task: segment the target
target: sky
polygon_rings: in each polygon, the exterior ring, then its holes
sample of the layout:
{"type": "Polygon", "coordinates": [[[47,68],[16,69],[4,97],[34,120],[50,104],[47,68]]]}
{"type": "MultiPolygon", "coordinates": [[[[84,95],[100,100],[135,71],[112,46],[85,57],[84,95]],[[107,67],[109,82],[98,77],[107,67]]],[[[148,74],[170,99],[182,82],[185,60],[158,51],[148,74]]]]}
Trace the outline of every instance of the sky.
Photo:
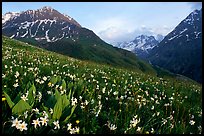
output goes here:
{"type": "Polygon", "coordinates": [[[2,14],[5,14],[7,12],[19,12],[29,10],[35,10],[41,8],[45,6],[49,6],[55,9],[61,13],[64,13],[75,19],[81,26],[89,29],[95,32],[100,38],[109,43],[128,41],[134,40],[135,37],[142,34],[151,35],[155,35],[160,34],[165,36],[169,33],[184,19],[193,11],[196,9],[201,9],[203,3],[199,2],[2,2],[2,14]]]}

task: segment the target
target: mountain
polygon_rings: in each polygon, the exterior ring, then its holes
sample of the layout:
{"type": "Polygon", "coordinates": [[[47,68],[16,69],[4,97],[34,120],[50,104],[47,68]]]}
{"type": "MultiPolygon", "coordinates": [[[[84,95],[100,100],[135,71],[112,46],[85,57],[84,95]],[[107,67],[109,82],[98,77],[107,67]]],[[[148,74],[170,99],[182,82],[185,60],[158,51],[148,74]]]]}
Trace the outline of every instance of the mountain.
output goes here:
{"type": "Polygon", "coordinates": [[[140,60],[132,53],[128,51],[114,47],[100,39],[94,32],[86,28],[84,28],[75,20],[68,15],[64,15],[60,13],[56,10],[50,7],[45,7],[35,10],[29,10],[18,13],[10,12],[2,16],[2,31],[3,35],[26,42],[45,49],[66,55],[76,58],[84,60],[88,60],[111,65],[128,68],[135,69],[140,69],[138,70],[154,73],[154,69],[147,63],[140,60]]]}
{"type": "Polygon", "coordinates": [[[154,49],[150,51],[148,56],[147,58],[153,65],[157,65],[170,71],[179,74],[184,75],[199,82],[202,82],[202,9],[198,10],[196,10],[189,14],[184,20],[180,22],[177,27],[164,38],[154,49]]]}
{"type": "MultiPolygon", "coordinates": [[[[144,59],[149,53],[149,51],[153,49],[153,48],[160,42],[156,40],[154,36],[140,35],[141,36],[137,36],[133,41],[127,42],[118,43],[116,46],[117,47],[130,51],[134,53],[139,57],[144,59]]],[[[162,39],[162,35],[158,35],[158,39],[160,40],[162,39]]]]}
{"type": "Polygon", "coordinates": [[[18,13],[7,13],[2,16],[2,33],[7,36],[23,41],[33,44],[40,47],[63,54],[82,59],[86,59],[111,64],[124,65],[128,66],[132,66],[136,64],[136,57],[132,54],[130,52],[119,50],[109,45],[103,41],[96,35],[92,31],[85,28],[81,27],[81,25],[72,18],[66,15],[64,15],[55,10],[50,7],[44,7],[37,10],[28,10],[24,12],[18,13]],[[127,59],[129,61],[123,61],[127,59]],[[123,54],[127,54],[126,56],[123,54]]]}
{"type": "Polygon", "coordinates": [[[157,34],[155,37],[155,39],[159,42],[161,42],[164,38],[164,36],[160,34],[157,34]]]}

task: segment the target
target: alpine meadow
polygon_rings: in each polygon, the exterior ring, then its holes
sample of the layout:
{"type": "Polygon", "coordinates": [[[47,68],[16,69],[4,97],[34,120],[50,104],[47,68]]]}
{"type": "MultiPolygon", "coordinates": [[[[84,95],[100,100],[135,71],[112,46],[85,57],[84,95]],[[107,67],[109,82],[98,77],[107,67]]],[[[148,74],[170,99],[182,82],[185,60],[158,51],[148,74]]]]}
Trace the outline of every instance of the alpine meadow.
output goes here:
{"type": "MultiPolygon", "coordinates": [[[[70,134],[183,134],[202,134],[202,128],[202,50],[202,8],[197,10],[187,10],[188,5],[176,14],[176,9],[170,13],[168,17],[174,21],[174,18],[181,21],[174,29],[165,35],[162,33],[153,33],[154,29],[149,29],[152,33],[148,35],[144,32],[141,34],[137,33],[132,40],[116,41],[114,45],[103,40],[107,32],[110,39],[122,34],[123,31],[120,33],[113,28],[96,34],[95,30],[88,29],[71,17],[61,13],[60,7],[56,10],[59,4],[53,5],[56,9],[47,6],[34,10],[29,10],[18,12],[13,12],[10,7],[9,2],[3,3],[3,12],[7,7],[9,11],[2,14],[2,125],[2,134],[61,134],[65,135],[70,134]],[[184,20],[178,18],[185,11],[184,20]],[[110,34],[112,30],[116,32],[114,36],[110,34]],[[171,14],[175,14],[172,18],[171,14]]],[[[108,16],[102,14],[98,17],[94,18],[95,14],[100,13],[100,5],[94,14],[86,11],[86,8],[97,3],[90,3],[89,6],[84,3],[84,13],[87,17],[86,21],[92,22],[91,17],[99,21],[101,28],[103,23],[96,19],[99,19],[109,22],[108,16]],[[107,20],[102,18],[107,16],[107,20]]],[[[140,13],[145,17],[146,13],[139,12],[140,6],[149,7],[153,13],[157,13],[162,17],[158,9],[152,10],[150,7],[151,3],[132,3],[129,10],[136,13],[140,13]],[[134,4],[134,11],[132,8],[134,4]]],[[[75,16],[83,19],[81,12],[77,11],[77,5],[79,9],[82,4],[65,2],[64,6],[76,6],[76,14],[72,13],[75,16]]],[[[134,19],[131,12],[130,19],[117,21],[116,25],[134,19]]],[[[166,9],[172,5],[176,7],[178,2],[173,4],[167,3],[166,9]]],[[[120,3],[115,3],[113,9],[120,7],[120,3]]],[[[122,28],[127,31],[130,26],[127,25],[122,28]]],[[[159,21],[155,23],[156,19],[151,22],[160,25],[159,21]]],[[[113,4],[108,2],[107,9],[113,4]]],[[[125,7],[121,16],[126,14],[125,7]]],[[[115,11],[109,10],[111,16],[112,15],[115,11]]],[[[165,25],[169,22],[164,17],[165,25]]],[[[41,5],[36,2],[33,7],[41,5]]],[[[137,21],[145,23],[146,17],[141,21],[137,21]]],[[[102,8],[107,3],[101,3],[102,8]]],[[[143,24],[144,31],[148,31],[143,24]]],[[[25,8],[19,6],[21,11],[25,8]]],[[[179,3],[185,5],[190,3],[179,3]]],[[[157,16],[156,14],[148,20],[157,16]]],[[[113,20],[111,25],[115,25],[113,20]]],[[[127,36],[128,34],[124,32],[123,34],[127,36]]],[[[161,26],[160,31],[164,28],[161,26]]]]}

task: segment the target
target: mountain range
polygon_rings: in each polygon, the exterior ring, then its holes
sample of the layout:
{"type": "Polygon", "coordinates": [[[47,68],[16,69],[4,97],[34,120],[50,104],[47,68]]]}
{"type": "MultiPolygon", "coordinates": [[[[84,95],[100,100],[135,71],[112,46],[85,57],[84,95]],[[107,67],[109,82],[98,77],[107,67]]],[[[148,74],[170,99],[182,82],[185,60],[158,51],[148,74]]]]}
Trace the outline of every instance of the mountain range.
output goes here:
{"type": "Polygon", "coordinates": [[[137,36],[133,41],[127,42],[118,43],[114,46],[127,50],[128,50],[136,54],[140,58],[145,60],[149,62],[153,65],[155,65],[170,71],[174,73],[183,75],[188,77],[201,83],[202,81],[202,9],[196,10],[191,13],[179,24],[175,28],[175,29],[164,37],[161,35],[156,36],[158,37],[143,35],[137,36]]]}
{"type": "Polygon", "coordinates": [[[56,10],[50,7],[45,7],[35,10],[29,10],[18,13],[14,12],[10,12],[2,15],[2,31],[3,35],[25,42],[52,51],[66,55],[83,60],[96,61],[94,62],[100,63],[107,64],[120,67],[129,68],[147,72],[149,71],[154,73],[154,70],[151,65],[137,58],[132,52],[128,51],[118,48],[114,47],[100,39],[94,32],[88,29],[83,27],[75,20],[69,16],[62,14],[56,10]]]}
{"type": "Polygon", "coordinates": [[[149,53],[149,51],[153,49],[163,38],[163,36],[161,35],[158,36],[158,41],[154,36],[141,35],[137,36],[134,40],[127,42],[122,42],[118,43],[115,45],[116,47],[124,49],[130,51],[134,53],[139,57],[143,59],[145,59],[149,53]]]}
{"type": "Polygon", "coordinates": [[[174,30],[167,35],[161,42],[150,51],[148,57],[147,55],[147,60],[149,60],[152,64],[166,69],[174,73],[184,75],[201,83],[202,81],[202,9],[198,10],[196,10],[191,13],[180,23],[176,26],[174,30]]]}

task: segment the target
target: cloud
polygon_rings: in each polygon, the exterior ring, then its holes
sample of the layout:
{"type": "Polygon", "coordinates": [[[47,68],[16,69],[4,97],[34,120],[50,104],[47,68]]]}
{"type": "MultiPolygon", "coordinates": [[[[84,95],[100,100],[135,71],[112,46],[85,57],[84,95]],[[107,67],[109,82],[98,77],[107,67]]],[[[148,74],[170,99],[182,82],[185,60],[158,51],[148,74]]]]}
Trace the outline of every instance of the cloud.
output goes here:
{"type": "Polygon", "coordinates": [[[193,10],[198,9],[199,11],[202,7],[202,2],[188,2],[189,6],[190,5],[193,10]]]}
{"type": "Polygon", "coordinates": [[[116,27],[112,27],[106,28],[106,29],[99,32],[98,33],[99,37],[100,37],[105,41],[109,43],[114,43],[127,41],[131,41],[135,39],[135,37],[136,37],[143,34],[144,35],[146,35],[151,36],[149,35],[158,36],[156,35],[160,34],[164,36],[168,34],[172,29],[173,28],[170,28],[165,25],[158,27],[153,27],[155,28],[148,27],[144,25],[141,25],[140,27],[132,29],[132,31],[128,30],[124,27],[119,27],[121,28],[116,27]]]}

